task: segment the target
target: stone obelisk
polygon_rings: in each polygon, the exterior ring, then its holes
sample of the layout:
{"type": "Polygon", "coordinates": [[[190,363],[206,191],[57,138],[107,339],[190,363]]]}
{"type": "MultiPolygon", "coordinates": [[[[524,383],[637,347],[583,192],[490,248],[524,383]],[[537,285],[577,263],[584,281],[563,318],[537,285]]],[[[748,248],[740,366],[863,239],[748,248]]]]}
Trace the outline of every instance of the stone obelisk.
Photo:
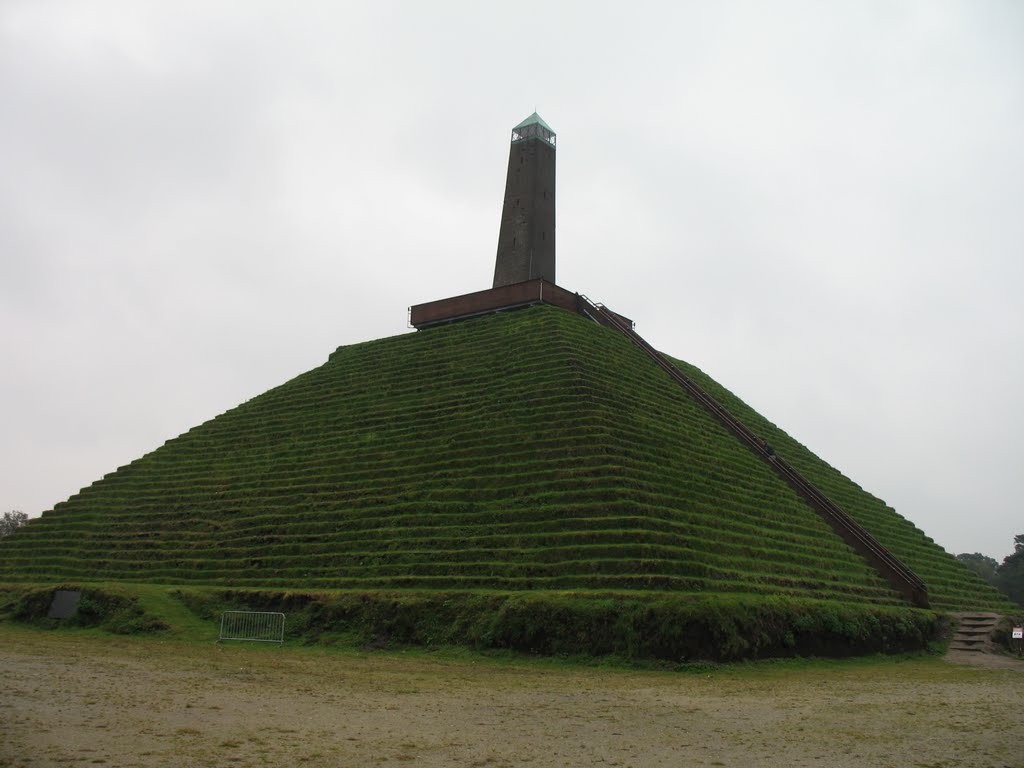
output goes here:
{"type": "Polygon", "coordinates": [[[555,284],[555,133],[536,112],[513,128],[493,284],[494,288],[539,278],[555,284]]]}

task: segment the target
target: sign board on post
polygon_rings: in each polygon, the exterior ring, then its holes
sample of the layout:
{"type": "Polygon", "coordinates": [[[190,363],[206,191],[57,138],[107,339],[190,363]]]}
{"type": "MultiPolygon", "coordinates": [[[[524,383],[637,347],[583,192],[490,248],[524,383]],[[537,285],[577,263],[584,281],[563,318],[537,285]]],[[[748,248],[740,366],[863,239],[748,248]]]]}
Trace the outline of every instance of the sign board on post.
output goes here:
{"type": "Polygon", "coordinates": [[[1024,627],[1014,627],[1012,630],[1012,639],[1024,639],[1024,627]]]}

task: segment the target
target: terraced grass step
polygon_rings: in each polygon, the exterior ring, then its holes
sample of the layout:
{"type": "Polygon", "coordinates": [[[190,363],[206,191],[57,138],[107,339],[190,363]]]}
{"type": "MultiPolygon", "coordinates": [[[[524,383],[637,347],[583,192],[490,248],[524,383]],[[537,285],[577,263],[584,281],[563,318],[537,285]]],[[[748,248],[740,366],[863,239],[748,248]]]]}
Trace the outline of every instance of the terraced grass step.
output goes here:
{"type": "MultiPolygon", "coordinates": [[[[568,312],[540,307],[339,349],[328,362],[191,430],[91,485],[0,544],[0,579],[69,576],[145,582],[353,588],[603,588],[784,594],[897,604],[900,599],[784,484],[624,339],[568,312]]],[[[785,456],[925,578],[933,577],[935,604],[980,606],[997,599],[913,526],[762,419],[756,425],[785,456]]],[[[721,400],[749,424],[755,420],[730,394],[721,400]]]]}

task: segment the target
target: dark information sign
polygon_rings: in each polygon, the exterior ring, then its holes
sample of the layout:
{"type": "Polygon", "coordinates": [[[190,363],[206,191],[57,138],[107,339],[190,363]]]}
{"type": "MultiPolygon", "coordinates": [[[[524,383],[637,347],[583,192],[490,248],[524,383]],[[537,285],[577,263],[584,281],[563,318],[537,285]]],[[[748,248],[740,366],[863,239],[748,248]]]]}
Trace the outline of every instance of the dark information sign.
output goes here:
{"type": "Polygon", "coordinates": [[[81,591],[73,590],[56,590],[47,615],[48,618],[63,619],[72,618],[77,612],[81,596],[81,591]]]}

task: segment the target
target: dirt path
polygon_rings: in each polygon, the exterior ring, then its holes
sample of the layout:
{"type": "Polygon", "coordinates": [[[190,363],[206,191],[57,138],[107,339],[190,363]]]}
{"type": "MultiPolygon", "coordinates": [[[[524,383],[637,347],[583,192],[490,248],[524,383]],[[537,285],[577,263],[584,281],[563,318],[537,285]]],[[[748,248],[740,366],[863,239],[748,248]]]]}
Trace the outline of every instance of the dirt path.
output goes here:
{"type": "Polygon", "coordinates": [[[1020,659],[992,653],[977,653],[955,650],[949,650],[944,658],[947,662],[985,669],[1005,669],[1014,670],[1024,673],[1024,659],[1020,659]]]}
{"type": "Polygon", "coordinates": [[[981,670],[933,660],[754,666],[700,674],[637,672],[380,655],[344,655],[319,651],[190,645],[67,636],[0,629],[0,766],[376,766],[585,766],[1021,766],[1024,720],[1014,712],[1023,678],[1014,670],[981,670]]]}

